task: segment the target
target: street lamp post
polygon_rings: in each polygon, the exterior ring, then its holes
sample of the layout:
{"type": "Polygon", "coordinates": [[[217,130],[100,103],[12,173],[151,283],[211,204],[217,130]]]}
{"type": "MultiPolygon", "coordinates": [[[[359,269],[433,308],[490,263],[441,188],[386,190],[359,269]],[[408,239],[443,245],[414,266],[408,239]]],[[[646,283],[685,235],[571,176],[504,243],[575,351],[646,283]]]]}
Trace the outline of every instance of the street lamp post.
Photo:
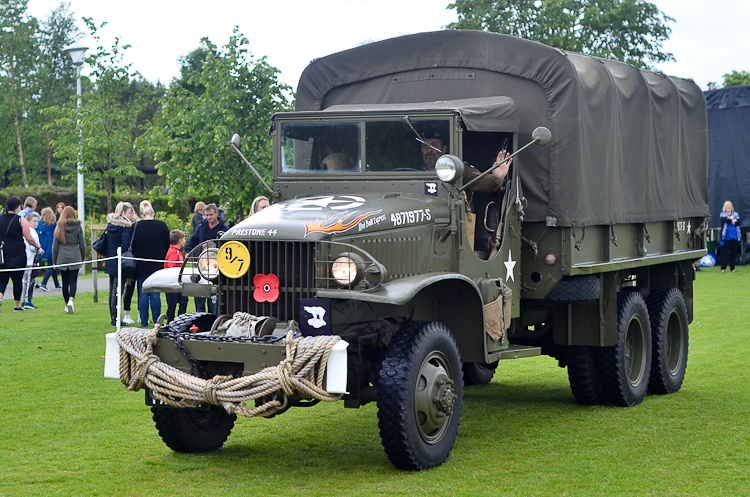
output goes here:
{"type": "MultiPolygon", "coordinates": [[[[77,109],[80,110],[82,93],[81,88],[81,69],[83,64],[85,53],[89,48],[78,42],[75,42],[63,50],[71,56],[73,64],[76,68],[77,94],[77,109]]],[[[77,166],[77,205],[78,217],[81,222],[82,229],[85,235],[84,197],[84,180],[81,163],[82,147],[82,131],[80,127],[80,116],[77,121],[77,125],[79,132],[79,150],[77,166]]],[[[82,265],[80,273],[85,273],[85,265],[82,265]]]]}
{"type": "MultiPolygon", "coordinates": [[[[64,49],[71,57],[73,64],[76,68],[77,90],[77,109],[80,109],[81,103],[81,69],[83,64],[85,53],[88,48],[77,41],[64,49]]],[[[77,166],[77,205],[78,217],[83,224],[84,220],[84,179],[82,171],[81,160],[82,151],[79,147],[79,156],[77,166]]],[[[77,122],[79,130],[79,141],[82,141],[82,131],[80,128],[80,117],[77,122]]]]}

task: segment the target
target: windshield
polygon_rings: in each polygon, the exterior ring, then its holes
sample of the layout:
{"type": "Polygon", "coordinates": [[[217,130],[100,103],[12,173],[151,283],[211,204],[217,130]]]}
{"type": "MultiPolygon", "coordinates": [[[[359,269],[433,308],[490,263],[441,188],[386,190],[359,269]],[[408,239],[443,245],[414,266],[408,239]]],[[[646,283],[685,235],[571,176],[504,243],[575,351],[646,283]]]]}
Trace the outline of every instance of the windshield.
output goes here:
{"type": "Polygon", "coordinates": [[[361,172],[360,144],[361,128],[360,122],[340,122],[338,123],[318,123],[312,124],[302,123],[284,124],[282,128],[281,147],[282,172],[361,172]]]}
{"type": "Polygon", "coordinates": [[[281,127],[281,159],[282,173],[326,173],[331,172],[344,173],[418,171],[433,171],[437,158],[450,151],[450,122],[449,118],[437,119],[419,119],[400,117],[354,122],[298,123],[284,123],[281,127]],[[365,137],[363,145],[361,138],[363,128],[365,137]]]}

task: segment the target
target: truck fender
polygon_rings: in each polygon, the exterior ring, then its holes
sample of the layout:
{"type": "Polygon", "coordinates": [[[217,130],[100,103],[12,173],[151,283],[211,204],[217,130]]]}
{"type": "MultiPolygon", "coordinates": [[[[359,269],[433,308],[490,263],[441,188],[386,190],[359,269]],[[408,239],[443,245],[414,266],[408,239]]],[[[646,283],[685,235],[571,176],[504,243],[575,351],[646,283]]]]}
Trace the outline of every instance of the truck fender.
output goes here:
{"type": "Polygon", "coordinates": [[[410,302],[414,302],[413,320],[427,320],[441,322],[447,326],[455,338],[464,362],[484,362],[485,358],[485,326],[483,304],[481,292],[476,283],[462,274],[445,272],[419,275],[402,278],[385,283],[374,291],[364,292],[337,290],[317,290],[317,296],[321,298],[349,299],[401,306],[410,302]]]}

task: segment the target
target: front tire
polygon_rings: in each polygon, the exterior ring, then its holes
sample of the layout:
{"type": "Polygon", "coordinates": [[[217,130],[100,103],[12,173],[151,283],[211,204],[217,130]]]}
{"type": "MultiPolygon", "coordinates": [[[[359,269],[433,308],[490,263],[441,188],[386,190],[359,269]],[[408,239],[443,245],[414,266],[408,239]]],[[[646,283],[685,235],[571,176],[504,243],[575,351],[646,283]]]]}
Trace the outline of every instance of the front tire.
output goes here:
{"type": "Polygon", "coordinates": [[[159,434],[166,445],[174,451],[185,453],[198,453],[214,451],[222,447],[232,430],[236,419],[236,415],[227,413],[222,407],[211,405],[208,410],[152,406],[153,419],[159,434]]]}
{"type": "Polygon", "coordinates": [[[461,419],[463,396],[462,366],[457,345],[448,328],[440,323],[420,321],[409,323],[400,329],[387,348],[378,380],[378,423],[383,446],[389,459],[396,468],[407,470],[423,470],[439,466],[446,460],[454,445],[461,419]]]}
{"type": "Polygon", "coordinates": [[[645,301],[640,293],[633,291],[618,294],[617,343],[614,347],[604,347],[599,350],[600,355],[598,376],[606,401],[613,405],[626,407],[636,405],[642,402],[648,386],[651,364],[652,349],[650,320],[645,301]]]}
{"type": "Polygon", "coordinates": [[[689,336],[687,311],[684,299],[680,291],[675,288],[660,288],[654,290],[647,300],[647,304],[652,328],[652,350],[651,373],[648,387],[650,392],[657,394],[669,394],[679,391],[683,382],[687,365],[689,336]]]}

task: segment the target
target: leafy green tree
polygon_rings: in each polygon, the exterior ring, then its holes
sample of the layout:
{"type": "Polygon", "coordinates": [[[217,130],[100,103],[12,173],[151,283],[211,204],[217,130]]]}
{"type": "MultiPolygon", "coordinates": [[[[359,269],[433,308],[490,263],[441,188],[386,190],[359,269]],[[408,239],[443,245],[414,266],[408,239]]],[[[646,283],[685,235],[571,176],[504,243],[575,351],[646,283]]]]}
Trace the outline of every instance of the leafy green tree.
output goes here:
{"type": "MultiPolygon", "coordinates": [[[[746,85],[750,84],[750,72],[746,71],[738,71],[734,70],[730,73],[726,73],[723,75],[724,79],[724,83],[722,87],[738,86],[742,85],[746,85]]],[[[720,88],[716,82],[708,82],[708,89],[711,90],[719,89],[720,88]]]]}
{"type": "MultiPolygon", "coordinates": [[[[48,127],[53,137],[52,145],[55,149],[54,155],[66,165],[72,168],[81,163],[87,181],[93,178],[108,192],[108,208],[111,209],[111,186],[117,179],[129,176],[143,176],[136,166],[140,163],[140,157],[134,149],[138,116],[147,105],[149,98],[141,93],[131,94],[131,81],[140,75],[122,62],[123,53],[130,45],[120,45],[120,39],[116,38],[112,47],[107,49],[100,45],[85,60],[90,69],[90,76],[84,80],[91,89],[82,96],[82,106],[78,109],[74,99],[63,105],[47,109],[42,113],[51,115],[55,118],[48,127]]],[[[96,26],[90,18],[83,18],[94,40],[100,44],[99,31],[106,23],[96,26]]]]}
{"type": "MultiPolygon", "coordinates": [[[[33,113],[34,97],[37,92],[36,84],[38,44],[38,21],[27,14],[28,0],[0,0],[0,62],[0,90],[5,94],[0,111],[8,118],[12,119],[12,125],[15,135],[15,146],[21,170],[24,187],[29,188],[24,151],[24,143],[27,139],[27,119],[33,113]]],[[[10,157],[6,156],[4,160],[8,161],[10,157]]]]}
{"type": "Polygon", "coordinates": [[[456,9],[459,21],[450,24],[448,28],[482,30],[507,34],[541,42],[556,48],[618,60],[640,67],[650,67],[659,62],[674,60],[673,54],[662,51],[663,42],[669,38],[671,30],[666,24],[674,20],[663,13],[653,4],[644,0],[456,0],[446,8],[456,9]]]}
{"type": "Polygon", "coordinates": [[[139,143],[143,150],[156,155],[160,175],[165,175],[173,199],[191,190],[200,195],[216,192],[229,203],[228,212],[246,212],[255,196],[267,192],[250,170],[229,150],[227,143],[235,132],[242,136],[244,153],[266,179],[270,181],[272,148],[268,127],[272,113],[291,109],[287,96],[292,90],[278,80],[278,69],[268,64],[265,57],[256,61],[247,49],[248,41],[235,27],[227,45],[220,49],[206,38],[202,39],[200,48],[190,54],[196,54],[187,65],[183,59],[183,77],[174,80],[162,101],[161,118],[147,128],[139,143]]]}
{"type": "Polygon", "coordinates": [[[208,47],[203,46],[199,47],[180,59],[181,65],[181,75],[178,82],[185,89],[197,95],[201,95],[205,92],[205,88],[199,81],[203,67],[210,52],[208,47]]]}
{"type": "Polygon", "coordinates": [[[724,87],[737,86],[750,84],[750,72],[746,71],[740,71],[740,72],[733,70],[732,72],[724,75],[724,87]]]}
{"type": "MultiPolygon", "coordinates": [[[[80,35],[80,31],[76,26],[74,17],[70,10],[69,4],[62,3],[43,21],[40,34],[39,90],[39,105],[44,108],[60,105],[70,100],[71,96],[76,94],[76,81],[75,68],[71,62],[69,55],[62,50],[74,42],[80,35]]],[[[48,185],[52,187],[52,176],[51,171],[53,152],[48,126],[44,131],[44,152],[48,185]]],[[[43,117],[45,126],[51,123],[52,114],[47,114],[43,117]]]]}

